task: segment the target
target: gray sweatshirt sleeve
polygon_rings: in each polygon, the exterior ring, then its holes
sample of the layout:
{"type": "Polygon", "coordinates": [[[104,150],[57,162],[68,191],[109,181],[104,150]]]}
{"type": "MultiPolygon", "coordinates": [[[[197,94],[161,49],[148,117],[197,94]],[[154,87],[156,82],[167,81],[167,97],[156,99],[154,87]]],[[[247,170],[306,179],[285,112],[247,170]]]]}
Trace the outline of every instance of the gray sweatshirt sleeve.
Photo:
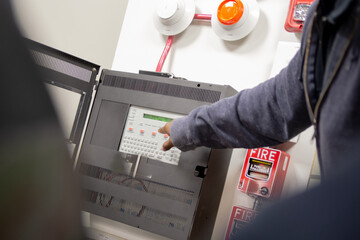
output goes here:
{"type": "Polygon", "coordinates": [[[307,109],[301,76],[301,68],[302,58],[300,50],[291,61],[289,65],[284,69],[275,77],[251,89],[243,90],[233,97],[227,98],[208,106],[203,106],[194,110],[187,116],[173,121],[171,129],[171,135],[174,145],[183,151],[189,150],[199,146],[204,146],[214,148],[251,148],[267,146],[273,146],[284,142],[290,139],[311,125],[307,109]]]}

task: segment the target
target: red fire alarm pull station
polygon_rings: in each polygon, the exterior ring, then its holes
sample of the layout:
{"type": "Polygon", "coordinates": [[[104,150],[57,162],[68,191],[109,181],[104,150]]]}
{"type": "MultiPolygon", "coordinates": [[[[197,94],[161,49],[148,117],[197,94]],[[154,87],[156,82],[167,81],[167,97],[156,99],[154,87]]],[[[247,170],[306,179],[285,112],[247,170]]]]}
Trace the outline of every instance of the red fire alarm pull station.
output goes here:
{"type": "Polygon", "coordinates": [[[289,9],[285,25],[285,29],[289,32],[302,32],[303,25],[307,15],[308,9],[309,11],[310,5],[315,1],[313,0],[291,0],[290,2],[289,9]]]}
{"type": "Polygon", "coordinates": [[[247,152],[239,182],[238,189],[247,194],[255,197],[270,198],[272,199],[280,197],[289,163],[290,155],[280,150],[268,148],[260,148],[256,149],[249,149],[247,152]]]}
{"type": "Polygon", "coordinates": [[[246,208],[239,206],[233,206],[228,225],[226,233],[225,240],[227,240],[236,239],[239,234],[243,229],[243,228],[254,221],[258,214],[258,212],[254,210],[246,208]]]}

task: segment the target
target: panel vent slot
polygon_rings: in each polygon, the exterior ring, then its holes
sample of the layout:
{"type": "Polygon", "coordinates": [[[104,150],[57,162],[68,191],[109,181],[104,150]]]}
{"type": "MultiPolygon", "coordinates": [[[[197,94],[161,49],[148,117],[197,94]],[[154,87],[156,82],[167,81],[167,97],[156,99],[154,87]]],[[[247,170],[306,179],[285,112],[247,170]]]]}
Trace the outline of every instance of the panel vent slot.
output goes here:
{"type": "Polygon", "coordinates": [[[130,78],[116,76],[112,76],[106,75],[103,82],[103,86],[109,86],[118,88],[122,88],[131,90],[151,93],[182,98],[211,103],[217,102],[220,98],[221,92],[217,91],[191,87],[175,85],[176,84],[163,83],[152,81],[130,78]]]}
{"type": "Polygon", "coordinates": [[[59,72],[78,79],[83,81],[90,82],[92,74],[92,71],[75,65],[71,63],[52,56],[34,50],[30,50],[31,53],[36,64],[54,71],[59,72]]]}

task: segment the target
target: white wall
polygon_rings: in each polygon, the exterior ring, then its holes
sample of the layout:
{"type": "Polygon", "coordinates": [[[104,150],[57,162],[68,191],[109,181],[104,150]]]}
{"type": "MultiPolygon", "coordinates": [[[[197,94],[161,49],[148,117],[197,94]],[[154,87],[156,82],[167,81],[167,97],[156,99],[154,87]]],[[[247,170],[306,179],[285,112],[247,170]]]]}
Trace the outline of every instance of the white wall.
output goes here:
{"type": "MultiPolygon", "coordinates": [[[[299,41],[298,36],[292,33],[287,33],[283,27],[288,8],[288,1],[280,0],[259,0],[260,10],[260,16],[259,21],[253,33],[246,38],[235,42],[226,42],[217,37],[211,28],[210,23],[206,22],[195,21],[186,31],[175,37],[171,52],[164,66],[163,71],[172,72],[176,75],[196,81],[223,84],[229,84],[238,90],[255,86],[269,77],[278,41],[299,41]]],[[[113,69],[136,72],[140,69],[155,71],[159,59],[166,42],[167,38],[158,33],[153,24],[152,18],[157,1],[132,0],[129,4],[113,65],[113,69]]],[[[212,13],[217,6],[218,0],[196,0],[195,3],[197,8],[196,13],[212,13]]]]}
{"type": "Polygon", "coordinates": [[[26,37],[78,57],[94,63],[106,68],[111,68],[128,0],[25,0],[12,0],[13,7],[19,24],[23,33],[26,37]]]}
{"type": "MultiPolygon", "coordinates": [[[[170,72],[193,81],[230,85],[239,91],[243,89],[253,87],[269,78],[279,41],[299,42],[300,38],[299,34],[289,33],[284,30],[284,25],[288,9],[289,1],[281,0],[257,0],[260,7],[260,16],[258,24],[252,33],[244,39],[233,42],[226,42],[217,37],[212,30],[209,22],[194,21],[187,30],[175,37],[170,53],[163,68],[163,72],[170,72]]],[[[165,45],[167,38],[158,33],[154,26],[152,19],[157,1],[141,0],[131,0],[129,2],[118,44],[113,64],[113,69],[118,70],[137,73],[139,69],[155,71],[157,64],[165,45]]],[[[312,140],[313,130],[309,129],[301,135],[297,144],[287,144],[280,147],[285,150],[291,155],[290,163],[283,193],[285,197],[293,195],[306,189],[315,152],[315,146],[312,140]]],[[[225,186],[212,239],[223,239],[226,229],[232,205],[240,204],[246,207],[252,207],[252,199],[247,196],[236,191],[237,182],[239,178],[245,151],[240,148],[234,151],[225,186]]],[[[196,8],[196,13],[211,14],[218,5],[219,0],[195,0],[196,8]]]]}

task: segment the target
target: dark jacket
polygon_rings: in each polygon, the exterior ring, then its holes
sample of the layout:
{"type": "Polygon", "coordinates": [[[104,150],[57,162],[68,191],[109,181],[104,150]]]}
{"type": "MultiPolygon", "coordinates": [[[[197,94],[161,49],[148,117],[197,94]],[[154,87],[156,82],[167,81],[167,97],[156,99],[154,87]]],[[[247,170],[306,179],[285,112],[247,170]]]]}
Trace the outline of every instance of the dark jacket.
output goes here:
{"type": "Polygon", "coordinates": [[[303,36],[300,49],[287,68],[283,69],[277,76],[252,89],[242,91],[235,96],[211,105],[194,110],[189,116],[174,121],[171,130],[173,144],[183,150],[188,150],[201,145],[217,148],[239,147],[248,148],[276,145],[288,140],[313,124],[315,128],[315,133],[323,180],[322,184],[304,193],[279,203],[267,209],[247,228],[231,239],[265,239],[270,240],[291,239],[295,240],[308,239],[325,239],[329,240],[346,239],[360,239],[360,209],[358,199],[360,199],[360,182],[359,178],[360,158],[360,63],[359,55],[360,43],[360,7],[359,0],[353,0],[351,6],[338,18],[339,10],[347,0],[338,1],[326,0],[321,2],[317,1],[313,4],[303,30],[303,36]],[[339,19],[338,25],[324,30],[324,22],[339,19]],[[328,18],[327,11],[333,7],[333,19],[328,18]],[[325,48],[320,49],[324,39],[327,43],[325,48]],[[319,55],[323,57],[324,62],[319,61],[319,55]],[[328,6],[332,2],[334,6],[328,6]]]}
{"type": "Polygon", "coordinates": [[[314,124],[318,153],[323,177],[330,175],[333,170],[352,163],[350,158],[343,158],[351,152],[360,158],[360,148],[357,144],[360,137],[360,63],[359,55],[360,43],[360,26],[359,22],[360,12],[359,1],[355,0],[342,17],[338,27],[334,28],[333,32],[326,32],[332,37],[331,50],[327,52],[322,81],[323,85],[319,95],[317,91],[319,84],[315,76],[318,70],[316,63],[319,46],[319,40],[321,31],[319,21],[330,21],[324,17],[328,15],[319,16],[319,12],[323,13],[321,5],[317,0],[309,11],[308,18],[304,27],[300,50],[294,57],[286,68],[281,71],[278,75],[252,89],[243,90],[236,95],[218,102],[212,105],[201,107],[191,112],[188,116],[174,121],[171,128],[171,135],[174,145],[184,151],[192,149],[197,146],[206,146],[214,148],[250,148],[266,146],[273,146],[287,141],[314,124]]]}

